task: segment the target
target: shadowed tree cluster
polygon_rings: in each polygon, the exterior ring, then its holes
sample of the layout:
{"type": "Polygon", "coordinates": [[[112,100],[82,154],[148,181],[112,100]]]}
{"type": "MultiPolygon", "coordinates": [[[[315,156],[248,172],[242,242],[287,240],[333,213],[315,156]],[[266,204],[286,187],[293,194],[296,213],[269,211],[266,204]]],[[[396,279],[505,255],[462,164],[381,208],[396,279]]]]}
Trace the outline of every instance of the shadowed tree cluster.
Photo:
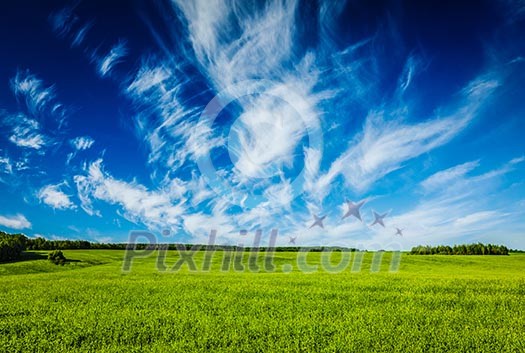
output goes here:
{"type": "Polygon", "coordinates": [[[0,262],[16,261],[21,258],[22,254],[26,247],[27,238],[21,234],[10,234],[0,231],[0,262]]]}
{"type": "Polygon", "coordinates": [[[419,255],[509,255],[509,249],[502,245],[485,244],[479,243],[474,244],[449,246],[417,246],[412,248],[410,254],[419,255]]]}
{"type": "Polygon", "coordinates": [[[66,262],[67,261],[65,256],[64,255],[61,250],[54,250],[48,254],[48,260],[53,263],[57,265],[64,265],[66,262]]]}

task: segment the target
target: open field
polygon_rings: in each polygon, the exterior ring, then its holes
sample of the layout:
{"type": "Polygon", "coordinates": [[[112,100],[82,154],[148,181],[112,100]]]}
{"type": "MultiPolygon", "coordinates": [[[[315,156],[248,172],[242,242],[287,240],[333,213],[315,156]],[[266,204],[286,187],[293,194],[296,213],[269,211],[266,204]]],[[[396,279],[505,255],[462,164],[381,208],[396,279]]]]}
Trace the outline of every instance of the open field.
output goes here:
{"type": "MultiPolygon", "coordinates": [[[[398,272],[388,272],[391,254],[385,253],[380,272],[370,272],[371,253],[366,253],[361,271],[352,273],[352,266],[337,274],[322,271],[281,273],[283,263],[295,265],[296,253],[275,253],[276,273],[221,271],[221,252],[215,254],[211,272],[190,272],[185,264],[180,271],[158,272],[155,257],[134,260],[130,273],[122,273],[123,250],[65,250],[66,258],[76,261],[59,267],[37,257],[38,251],[30,260],[0,265],[0,347],[3,352],[184,352],[190,351],[275,352],[287,351],[346,352],[525,352],[525,255],[495,256],[419,256],[403,254],[398,272]]],[[[177,252],[170,250],[165,262],[170,268],[177,260],[177,252]]],[[[308,264],[319,263],[321,254],[308,254],[308,264]]],[[[195,256],[199,268],[204,256],[202,252],[195,256]]]]}

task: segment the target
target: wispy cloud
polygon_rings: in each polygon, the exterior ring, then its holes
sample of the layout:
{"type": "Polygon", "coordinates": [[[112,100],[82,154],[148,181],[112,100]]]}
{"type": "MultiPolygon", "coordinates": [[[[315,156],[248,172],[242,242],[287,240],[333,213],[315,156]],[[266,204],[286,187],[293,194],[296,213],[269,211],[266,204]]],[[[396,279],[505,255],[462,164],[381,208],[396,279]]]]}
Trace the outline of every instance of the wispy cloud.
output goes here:
{"type": "Polygon", "coordinates": [[[70,32],[72,28],[78,20],[78,18],[73,11],[73,7],[65,7],[55,12],[51,13],[49,17],[49,21],[53,30],[57,35],[62,37],[66,35],[70,32]]]}
{"type": "Polygon", "coordinates": [[[3,173],[10,174],[13,172],[13,168],[11,163],[10,158],[6,157],[0,157],[0,172],[3,173]]]}
{"type": "Polygon", "coordinates": [[[244,80],[262,77],[268,79],[279,78],[283,71],[284,67],[292,55],[296,10],[298,5],[296,1],[272,2],[260,7],[239,3],[232,7],[225,1],[204,1],[200,0],[195,2],[179,1],[174,1],[188,25],[190,40],[197,59],[220,91],[233,84],[244,80]]]}
{"type": "Polygon", "coordinates": [[[447,115],[418,123],[412,124],[405,123],[402,117],[387,120],[387,114],[392,113],[395,117],[397,112],[375,111],[371,112],[367,118],[362,132],[351,141],[350,146],[343,154],[332,163],[330,169],[325,175],[330,180],[340,174],[344,176],[347,183],[358,192],[366,191],[373,183],[390,173],[402,167],[403,163],[448,142],[466,127],[475,116],[494,90],[499,84],[497,80],[483,77],[470,82],[462,91],[462,100],[457,108],[447,115]]]}
{"type": "MultiPolygon", "coordinates": [[[[197,107],[191,107],[182,97],[182,91],[184,86],[188,81],[176,67],[171,66],[169,62],[164,62],[153,59],[147,59],[133,76],[127,88],[126,92],[139,108],[140,112],[136,117],[136,129],[138,134],[147,144],[150,150],[149,163],[155,163],[159,162],[170,168],[180,167],[190,155],[199,155],[199,149],[207,150],[213,148],[213,144],[206,143],[205,138],[210,136],[208,127],[197,122],[198,112],[197,107]]],[[[221,143],[217,139],[215,143],[221,143]]]]}
{"type": "Polygon", "coordinates": [[[295,148],[311,127],[320,122],[316,106],[322,96],[313,92],[313,87],[317,82],[318,74],[313,53],[293,57],[293,43],[296,33],[297,2],[293,1],[283,2],[273,2],[261,7],[239,4],[233,7],[222,1],[202,1],[192,2],[176,1],[182,19],[188,23],[189,37],[195,56],[203,73],[218,92],[230,97],[244,96],[235,103],[241,104],[242,111],[232,128],[229,138],[229,149],[235,160],[235,172],[239,180],[264,177],[280,171],[284,166],[292,167],[295,148]],[[256,97],[245,96],[250,91],[258,93],[256,97]],[[241,87],[234,86],[241,81],[241,87]]]}
{"type": "Polygon", "coordinates": [[[66,165],[69,165],[73,159],[79,152],[87,150],[91,148],[95,142],[95,140],[89,136],[80,136],[69,140],[70,145],[74,148],[73,152],[68,153],[66,161],[66,165]]]}
{"type": "Polygon", "coordinates": [[[271,185],[264,191],[266,199],[268,200],[268,203],[277,208],[281,208],[286,210],[290,210],[291,204],[293,199],[293,195],[292,186],[289,180],[284,180],[279,183],[271,185]]]}
{"type": "Polygon", "coordinates": [[[512,159],[512,160],[509,161],[509,164],[514,165],[519,164],[525,162],[525,156],[520,156],[522,157],[517,157],[512,159]]]}
{"type": "Polygon", "coordinates": [[[184,200],[179,200],[167,190],[150,191],[145,187],[135,182],[130,183],[116,179],[103,170],[102,165],[102,160],[97,160],[89,165],[85,175],[77,175],[74,177],[82,207],[89,215],[100,215],[100,212],[94,209],[93,204],[94,200],[104,201],[108,203],[120,206],[122,208],[124,217],[132,222],[138,222],[155,228],[171,226],[177,226],[180,222],[180,216],[184,211],[184,200]]]}
{"type": "Polygon", "coordinates": [[[78,151],[82,151],[91,148],[94,143],[94,139],[88,136],[81,136],[70,140],[71,145],[78,151]]]}
{"type": "Polygon", "coordinates": [[[49,18],[49,22],[54,33],[61,38],[69,38],[71,41],[71,47],[79,47],[84,41],[87,34],[94,24],[94,22],[90,21],[82,24],[80,18],[75,12],[75,5],[73,6],[67,6],[50,14],[49,18]]]}
{"type": "Polygon", "coordinates": [[[0,225],[9,228],[18,230],[31,228],[31,224],[24,215],[20,214],[17,214],[12,216],[8,216],[0,215],[0,225]]]}
{"type": "Polygon", "coordinates": [[[29,169],[28,162],[28,157],[24,156],[17,158],[11,158],[7,153],[0,157],[0,174],[5,174],[3,179],[1,175],[0,176],[0,182],[6,182],[11,181],[16,177],[17,173],[25,170],[29,169]]]}
{"type": "Polygon", "coordinates": [[[317,201],[320,201],[327,195],[325,194],[327,187],[318,177],[322,155],[322,151],[314,148],[307,147],[304,152],[305,156],[305,168],[304,166],[305,174],[304,189],[307,194],[317,196],[317,201]]]}
{"type": "MultiPolygon", "coordinates": [[[[404,238],[398,240],[407,248],[420,244],[448,244],[469,241],[480,241],[484,239],[502,236],[510,231],[516,232],[516,221],[524,214],[518,203],[510,203],[499,197],[509,190],[498,182],[502,176],[513,171],[512,164],[508,163],[499,168],[492,169],[480,174],[473,174],[479,163],[478,161],[470,162],[438,172],[424,181],[433,192],[421,198],[414,207],[406,211],[394,211],[388,222],[393,226],[398,226],[405,229],[404,238]],[[446,180],[447,187],[441,184],[446,180]]],[[[385,239],[391,235],[391,229],[381,229],[374,235],[378,239],[385,239]]],[[[519,239],[510,239],[507,234],[505,239],[512,243],[519,243],[519,239]]]]}
{"type": "Polygon", "coordinates": [[[416,56],[410,56],[407,61],[404,68],[399,80],[399,89],[402,94],[407,91],[419,69],[421,63],[416,56]]]}
{"type": "Polygon", "coordinates": [[[195,161],[213,149],[224,144],[224,138],[216,134],[212,127],[203,122],[198,120],[202,107],[194,103],[187,102],[187,92],[183,90],[190,80],[179,68],[168,61],[159,61],[154,58],[147,58],[140,68],[130,79],[126,92],[136,105],[139,111],[135,118],[137,135],[145,141],[150,150],[149,163],[155,167],[162,166],[174,171],[181,166],[188,160],[195,161]]]}
{"type": "Polygon", "coordinates": [[[25,109],[21,109],[32,119],[37,119],[41,121],[45,120],[52,123],[55,127],[56,133],[63,127],[66,122],[67,114],[67,110],[63,104],[57,101],[54,85],[49,86],[45,84],[43,80],[33,74],[28,70],[18,70],[16,76],[10,80],[11,88],[16,98],[25,104],[25,109]]]}
{"type": "Polygon", "coordinates": [[[459,218],[454,221],[454,224],[458,226],[468,226],[474,224],[484,223],[489,220],[494,220],[499,218],[503,215],[496,211],[478,211],[480,212],[475,212],[459,218]]]}
{"type": "Polygon", "coordinates": [[[421,185],[425,190],[430,191],[435,190],[442,187],[447,187],[452,182],[456,181],[458,178],[462,178],[468,173],[474,169],[479,166],[479,161],[473,161],[458,165],[450,168],[436,173],[421,182],[421,185]]]}
{"type": "Polygon", "coordinates": [[[76,207],[70,199],[69,195],[65,194],[61,189],[65,184],[58,184],[56,185],[49,185],[45,186],[38,191],[37,196],[41,202],[55,209],[62,210],[74,208],[76,207]]]}
{"type": "Polygon", "coordinates": [[[7,124],[11,126],[12,132],[8,140],[20,147],[38,150],[46,146],[48,142],[46,137],[41,132],[40,125],[38,121],[24,116],[23,114],[16,115],[18,116],[7,118],[7,124]]]}
{"type": "Polygon", "coordinates": [[[110,74],[115,65],[121,62],[124,57],[128,54],[128,51],[125,40],[121,40],[111,48],[109,52],[105,56],[98,60],[98,71],[101,76],[104,77],[110,74]]]}
{"type": "MultiPolygon", "coordinates": [[[[399,239],[405,249],[418,245],[424,244],[432,245],[479,241],[483,236],[501,234],[507,230],[506,223],[512,226],[511,217],[516,210],[507,210],[502,207],[496,207],[487,200],[477,205],[469,201],[470,197],[481,196],[478,192],[474,193],[467,191],[461,192],[457,195],[441,195],[435,198],[425,200],[409,211],[394,215],[387,220],[391,224],[405,229],[403,239],[399,239]]],[[[393,235],[391,227],[386,229],[378,229],[375,235],[376,239],[385,239],[393,235]]]]}
{"type": "MultiPolygon", "coordinates": [[[[284,168],[295,168],[296,149],[310,130],[320,129],[320,112],[317,105],[330,93],[314,91],[320,73],[315,64],[315,55],[310,52],[294,57],[292,45],[295,33],[297,2],[273,3],[261,7],[239,4],[236,9],[221,1],[198,1],[193,3],[176,2],[176,11],[189,30],[187,40],[192,49],[180,63],[169,60],[161,61],[148,59],[131,79],[126,92],[137,104],[141,111],[136,118],[137,130],[150,149],[150,164],[161,162],[172,171],[188,162],[195,162],[219,148],[227,147],[235,168],[224,169],[219,167],[217,172],[230,177],[232,182],[244,186],[259,182],[260,178],[282,173],[284,168]],[[221,128],[198,120],[200,112],[204,109],[200,100],[192,100],[184,89],[195,78],[185,70],[185,65],[197,67],[206,81],[202,82],[201,76],[196,75],[198,82],[203,84],[203,97],[211,90],[217,92],[225,99],[233,99],[240,110],[237,120],[231,127],[229,136],[225,136],[221,128]]],[[[260,190],[265,196],[270,193],[260,190]]],[[[187,46],[180,44],[180,49],[187,46]]]]}
{"type": "Polygon", "coordinates": [[[525,160],[520,157],[511,160],[500,167],[477,175],[468,175],[480,165],[480,161],[474,161],[468,162],[443,170],[437,172],[421,182],[420,185],[425,191],[432,192],[453,192],[459,189],[465,188],[470,184],[475,184],[496,178],[507,173],[514,171],[517,165],[521,163],[525,160]]]}
{"type": "Polygon", "coordinates": [[[23,98],[30,113],[35,117],[42,113],[44,109],[52,110],[53,108],[52,104],[55,98],[54,88],[52,86],[46,87],[43,81],[28,71],[18,71],[15,77],[11,81],[11,87],[16,97],[23,98]]]}
{"type": "Polygon", "coordinates": [[[295,150],[305,136],[309,136],[309,132],[318,130],[320,126],[319,116],[315,106],[320,98],[313,93],[307,83],[289,79],[287,83],[282,84],[276,83],[266,88],[262,88],[262,94],[256,98],[248,101],[243,107],[244,111],[239,117],[231,129],[228,141],[230,152],[236,158],[235,171],[240,178],[257,178],[266,177],[276,174],[285,167],[292,167],[294,162],[295,150]]]}
{"type": "Polygon", "coordinates": [[[138,71],[130,84],[127,89],[128,93],[136,94],[135,95],[136,98],[140,98],[142,93],[143,94],[151,89],[158,87],[165,81],[169,79],[172,75],[168,67],[162,66],[155,66],[148,63],[145,63],[138,71]]]}
{"type": "Polygon", "coordinates": [[[81,45],[83,43],[86,36],[89,31],[93,26],[93,22],[89,22],[85,24],[74,34],[72,42],[72,47],[76,47],[81,45]]]}

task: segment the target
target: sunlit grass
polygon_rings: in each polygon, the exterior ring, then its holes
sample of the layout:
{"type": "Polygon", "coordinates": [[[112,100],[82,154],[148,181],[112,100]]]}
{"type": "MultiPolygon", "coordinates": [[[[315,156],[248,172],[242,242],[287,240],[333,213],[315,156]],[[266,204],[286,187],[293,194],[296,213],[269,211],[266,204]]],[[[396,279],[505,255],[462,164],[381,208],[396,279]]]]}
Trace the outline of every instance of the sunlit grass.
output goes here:
{"type": "MultiPolygon", "coordinates": [[[[201,351],[262,352],[302,351],[325,352],[449,352],[525,352],[523,333],[525,325],[525,255],[497,256],[419,256],[403,254],[399,272],[389,272],[391,254],[385,253],[379,272],[370,272],[373,253],[365,253],[361,270],[352,272],[352,263],[341,273],[329,273],[320,266],[318,272],[304,273],[297,270],[297,253],[275,253],[276,272],[265,271],[262,256],[258,261],[260,272],[222,270],[222,252],[215,253],[210,272],[201,271],[204,253],[195,254],[198,271],[192,273],[185,264],[179,271],[170,271],[178,259],[176,250],[168,252],[165,271],[158,271],[156,256],[134,260],[130,273],[122,273],[123,250],[65,250],[66,258],[78,261],[56,266],[42,259],[0,265],[0,346],[4,352],[145,352],[201,351]],[[282,273],[283,265],[293,265],[292,273],[282,273]]],[[[309,253],[307,259],[309,265],[319,265],[321,253],[309,253]]],[[[333,254],[333,262],[340,260],[341,254],[333,254]]],[[[245,253],[243,264],[247,265],[249,253],[245,253]]]]}

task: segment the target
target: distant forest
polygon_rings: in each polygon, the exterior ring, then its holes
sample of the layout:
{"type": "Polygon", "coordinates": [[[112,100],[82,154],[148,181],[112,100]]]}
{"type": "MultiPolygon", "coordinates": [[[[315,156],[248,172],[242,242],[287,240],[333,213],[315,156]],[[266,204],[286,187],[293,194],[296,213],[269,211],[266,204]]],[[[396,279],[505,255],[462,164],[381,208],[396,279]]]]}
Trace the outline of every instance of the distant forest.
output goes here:
{"type": "MultiPolygon", "coordinates": [[[[305,250],[314,252],[329,251],[346,251],[352,252],[360,250],[354,248],[332,247],[277,247],[270,249],[266,247],[254,248],[231,245],[215,245],[211,246],[205,245],[183,244],[150,244],[142,243],[138,244],[116,243],[98,243],[81,240],[48,240],[42,237],[34,238],[29,238],[22,234],[10,234],[0,231],[0,262],[4,262],[15,261],[21,258],[24,250],[63,250],[86,249],[109,249],[124,250],[128,248],[133,249],[142,250],[146,249],[151,250],[157,249],[170,250],[182,249],[191,250],[255,251],[274,251],[278,252],[285,251],[291,252],[305,250]]],[[[507,246],[477,243],[477,244],[446,246],[416,246],[411,249],[410,254],[417,255],[507,255],[511,252],[522,252],[519,250],[509,250],[507,246]]]]}
{"type": "Polygon", "coordinates": [[[81,240],[48,240],[41,237],[33,238],[29,238],[22,234],[10,234],[0,231],[0,262],[14,261],[21,258],[23,251],[28,250],[64,250],[87,249],[107,249],[124,250],[128,248],[132,249],[141,250],[147,249],[150,250],[160,249],[167,250],[175,250],[180,249],[202,251],[207,250],[238,251],[259,251],[263,252],[271,250],[277,252],[295,252],[303,250],[307,250],[312,252],[331,251],[338,251],[353,252],[359,250],[354,248],[334,247],[300,247],[296,246],[290,247],[276,247],[272,248],[262,247],[257,248],[234,246],[236,245],[219,245],[179,244],[174,243],[166,244],[155,244],[139,243],[135,244],[119,243],[98,243],[81,240]]]}
{"type": "Polygon", "coordinates": [[[475,243],[475,244],[448,246],[417,246],[412,248],[410,254],[419,255],[509,255],[509,250],[506,246],[489,244],[487,245],[480,243],[475,243]]]}

